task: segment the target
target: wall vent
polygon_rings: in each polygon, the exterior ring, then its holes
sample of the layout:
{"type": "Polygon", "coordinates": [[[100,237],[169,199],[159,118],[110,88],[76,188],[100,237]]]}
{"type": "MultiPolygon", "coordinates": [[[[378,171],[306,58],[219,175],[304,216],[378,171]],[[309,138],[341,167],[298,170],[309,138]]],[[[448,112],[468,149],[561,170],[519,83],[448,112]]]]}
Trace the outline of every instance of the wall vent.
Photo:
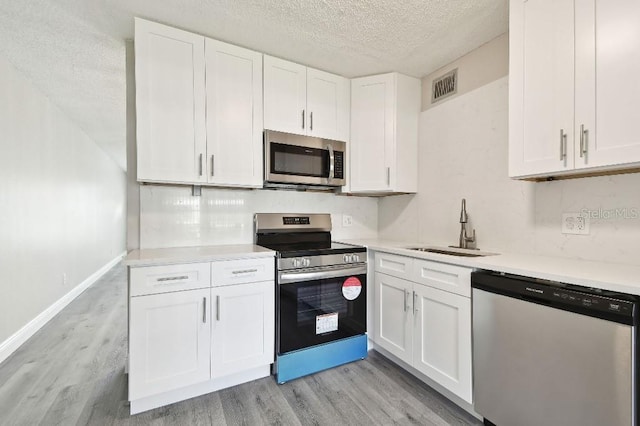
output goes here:
{"type": "Polygon", "coordinates": [[[431,102],[432,104],[450,96],[457,93],[457,81],[458,83],[457,74],[457,68],[439,77],[434,79],[432,83],[432,93],[431,102]]]}

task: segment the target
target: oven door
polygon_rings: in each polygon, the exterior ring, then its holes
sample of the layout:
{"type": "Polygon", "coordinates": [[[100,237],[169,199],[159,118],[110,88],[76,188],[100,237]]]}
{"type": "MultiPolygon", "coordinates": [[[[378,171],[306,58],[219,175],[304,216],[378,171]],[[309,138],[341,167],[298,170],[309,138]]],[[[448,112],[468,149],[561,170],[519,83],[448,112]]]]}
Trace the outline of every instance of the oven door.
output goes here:
{"type": "Polygon", "coordinates": [[[326,267],[295,271],[283,271],[278,273],[278,331],[277,336],[278,354],[281,354],[366,333],[366,264],[361,266],[347,268],[326,267]]]}

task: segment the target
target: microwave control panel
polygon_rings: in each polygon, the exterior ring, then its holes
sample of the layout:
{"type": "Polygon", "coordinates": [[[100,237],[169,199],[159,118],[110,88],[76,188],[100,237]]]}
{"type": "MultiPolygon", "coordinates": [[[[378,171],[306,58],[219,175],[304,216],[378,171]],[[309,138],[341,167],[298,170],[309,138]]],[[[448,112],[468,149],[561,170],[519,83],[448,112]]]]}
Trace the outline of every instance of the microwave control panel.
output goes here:
{"type": "Polygon", "coordinates": [[[344,179],[344,152],[336,151],[334,155],[334,178],[337,179],[344,179]]]}

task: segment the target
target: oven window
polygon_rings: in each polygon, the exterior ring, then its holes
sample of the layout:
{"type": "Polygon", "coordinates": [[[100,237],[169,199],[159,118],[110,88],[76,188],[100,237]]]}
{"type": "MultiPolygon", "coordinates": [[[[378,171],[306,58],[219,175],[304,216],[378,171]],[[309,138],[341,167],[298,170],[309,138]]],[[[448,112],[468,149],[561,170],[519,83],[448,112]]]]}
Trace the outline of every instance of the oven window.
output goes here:
{"type": "Polygon", "coordinates": [[[366,333],[366,274],[353,277],[342,277],[284,284],[278,286],[279,296],[278,338],[280,354],[366,333]],[[348,279],[352,281],[355,279],[361,283],[361,290],[355,298],[343,289],[348,279]]]}
{"type": "Polygon", "coordinates": [[[329,159],[327,150],[282,144],[270,143],[271,157],[271,173],[290,175],[318,177],[328,177],[329,159]]]}
{"type": "Polygon", "coordinates": [[[309,286],[298,289],[297,312],[297,324],[314,324],[318,315],[335,313],[344,316],[348,313],[348,302],[343,295],[340,283],[331,283],[323,286],[309,286]]]}

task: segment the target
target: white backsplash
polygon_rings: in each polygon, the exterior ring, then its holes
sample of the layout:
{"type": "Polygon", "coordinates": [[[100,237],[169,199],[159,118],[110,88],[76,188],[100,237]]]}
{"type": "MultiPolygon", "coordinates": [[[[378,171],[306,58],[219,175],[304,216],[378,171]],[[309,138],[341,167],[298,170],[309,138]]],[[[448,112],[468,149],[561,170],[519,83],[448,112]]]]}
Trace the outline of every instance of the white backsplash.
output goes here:
{"type": "Polygon", "coordinates": [[[460,228],[459,219],[461,198],[466,198],[471,227],[477,230],[478,247],[491,251],[540,254],[624,263],[640,263],[637,247],[640,241],[640,218],[591,219],[590,236],[561,234],[561,217],[563,212],[578,212],[585,208],[590,210],[635,209],[640,213],[640,174],[634,174],[576,179],[538,183],[510,180],[508,176],[508,81],[506,77],[421,113],[420,121],[418,194],[389,197],[380,200],[379,219],[379,238],[439,245],[457,244],[460,228]]]}
{"type": "Polygon", "coordinates": [[[328,193],[265,190],[253,190],[202,188],[202,195],[198,197],[191,195],[191,188],[184,186],[165,186],[144,185],[140,187],[140,248],[148,248],[249,243],[253,243],[253,214],[260,212],[328,213],[332,215],[333,228],[332,235],[334,239],[365,238],[377,238],[378,199],[374,198],[339,196],[328,193]],[[350,227],[342,227],[342,214],[352,215],[353,223],[350,227]]]}

